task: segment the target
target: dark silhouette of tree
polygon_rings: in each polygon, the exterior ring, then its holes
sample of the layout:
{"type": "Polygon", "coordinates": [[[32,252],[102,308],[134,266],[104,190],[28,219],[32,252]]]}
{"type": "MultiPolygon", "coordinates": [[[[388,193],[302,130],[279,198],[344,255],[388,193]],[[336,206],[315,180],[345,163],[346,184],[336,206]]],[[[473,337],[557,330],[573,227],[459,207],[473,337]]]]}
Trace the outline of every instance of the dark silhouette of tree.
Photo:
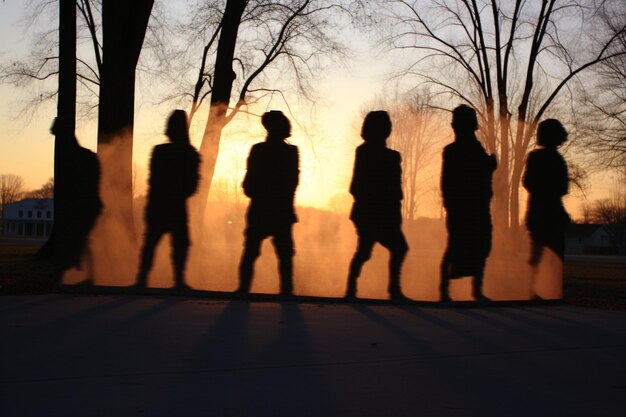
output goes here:
{"type": "MultiPolygon", "coordinates": [[[[198,215],[197,219],[200,223],[204,212],[215,167],[221,134],[226,121],[227,108],[231,97],[233,82],[236,76],[233,70],[233,60],[237,39],[238,30],[247,0],[227,0],[226,5],[219,28],[219,37],[213,74],[214,81],[211,91],[209,114],[200,148],[200,153],[203,157],[202,178],[200,185],[196,207],[198,215]]],[[[198,82],[205,77],[203,71],[205,63],[207,49],[205,49],[198,82]]],[[[198,99],[194,95],[194,101],[190,114],[192,118],[197,110],[196,103],[198,99]]],[[[214,38],[212,38],[207,47],[208,49],[214,38]]],[[[195,93],[199,94],[198,84],[195,93]]]]}
{"type": "Polygon", "coordinates": [[[206,44],[202,47],[202,56],[193,91],[190,118],[194,117],[209,97],[209,114],[204,130],[200,151],[203,158],[202,178],[198,194],[194,199],[195,212],[199,215],[204,213],[218,155],[219,146],[223,129],[240,111],[261,100],[277,96],[284,99],[283,92],[276,86],[287,73],[293,76],[298,92],[304,97],[310,97],[313,89],[307,81],[320,60],[341,54],[341,47],[330,38],[328,28],[332,25],[327,18],[331,13],[346,10],[342,3],[323,0],[274,1],[256,0],[228,0],[220,20],[215,19],[213,12],[221,10],[212,3],[208,17],[205,11],[198,11],[197,15],[202,17],[201,21],[193,21],[191,27],[209,28],[206,44]],[[274,72],[282,76],[267,75],[274,72]],[[210,61],[214,55],[214,65],[210,61]]]}
{"type": "MultiPolygon", "coordinates": [[[[30,95],[20,110],[20,115],[34,114],[41,104],[55,100],[57,96],[57,83],[52,82],[58,75],[58,45],[57,28],[49,29],[45,18],[49,16],[57,16],[56,1],[28,2],[25,9],[24,25],[27,33],[33,37],[28,56],[0,63],[0,82],[22,87],[37,84],[37,94],[30,95]]],[[[77,102],[77,116],[79,120],[92,118],[97,115],[100,78],[102,63],[102,0],[76,0],[77,17],[76,22],[77,39],[79,47],[76,58],[77,102]]],[[[138,67],[138,71],[148,72],[161,76],[169,70],[170,57],[163,36],[169,29],[169,22],[163,18],[163,9],[155,5],[144,43],[143,54],[150,63],[146,68],[138,67]]]]}
{"type": "Polygon", "coordinates": [[[76,6],[73,0],[60,0],[59,45],[59,79],[57,110],[57,117],[50,131],[55,137],[54,172],[53,192],[54,196],[54,223],[51,236],[38,253],[41,258],[53,261],[55,282],[59,280],[63,272],[71,267],[80,268],[82,259],[88,245],[87,240],[102,207],[99,195],[99,184],[100,176],[99,163],[95,154],[79,145],[75,136],[76,100],[76,6]]]}
{"type": "MultiPolygon", "coordinates": [[[[583,140],[580,149],[590,155],[593,162],[600,167],[626,172],[626,33],[621,32],[612,48],[616,55],[594,68],[592,74],[585,79],[581,88],[584,101],[584,106],[575,120],[580,135],[583,140]]],[[[598,31],[616,32],[626,19],[626,9],[622,3],[618,3],[612,8],[607,7],[601,14],[603,24],[598,31]]]]}
{"type": "Polygon", "coordinates": [[[94,237],[98,242],[98,253],[100,257],[112,260],[111,265],[117,269],[114,274],[123,277],[134,274],[134,265],[128,258],[129,252],[138,249],[133,214],[133,144],[136,68],[154,0],[141,0],[130,2],[104,0],[102,7],[102,65],[100,75],[100,81],[98,115],[98,155],[102,166],[101,195],[105,207],[94,237]]]}
{"type": "Polygon", "coordinates": [[[40,188],[30,191],[25,195],[29,198],[39,198],[50,199],[54,198],[54,177],[50,177],[40,188]]]}
{"type": "Polygon", "coordinates": [[[597,200],[586,206],[584,211],[586,212],[587,222],[597,224],[605,224],[611,234],[618,253],[622,255],[626,253],[626,192],[622,190],[614,193],[608,198],[597,200]]]}
{"type": "Polygon", "coordinates": [[[626,224],[626,194],[622,191],[613,194],[610,198],[602,199],[595,201],[589,205],[589,222],[597,224],[626,224]]]}
{"type": "Polygon", "coordinates": [[[47,242],[39,251],[39,257],[60,262],[67,250],[64,246],[64,238],[74,232],[75,228],[68,213],[71,206],[71,195],[69,183],[74,180],[68,170],[76,161],[72,159],[71,151],[77,144],[75,138],[76,101],[76,3],[72,0],[60,0],[59,5],[59,40],[57,117],[52,132],[55,136],[54,159],[54,176],[55,180],[53,192],[55,197],[53,205],[55,216],[52,232],[47,242]]]}
{"type": "Polygon", "coordinates": [[[599,11],[611,3],[582,0],[559,1],[545,0],[539,4],[517,0],[508,2],[495,0],[452,1],[419,1],[392,0],[386,3],[394,31],[388,42],[407,56],[413,51],[406,74],[415,75],[449,95],[468,103],[479,112],[482,135],[488,151],[498,154],[499,166],[494,179],[496,226],[516,232],[519,225],[519,188],[524,163],[536,126],[546,113],[555,110],[557,99],[568,91],[569,83],[589,68],[625,53],[614,48],[626,29],[626,24],[623,20],[609,33],[598,34],[594,29],[599,11]]]}

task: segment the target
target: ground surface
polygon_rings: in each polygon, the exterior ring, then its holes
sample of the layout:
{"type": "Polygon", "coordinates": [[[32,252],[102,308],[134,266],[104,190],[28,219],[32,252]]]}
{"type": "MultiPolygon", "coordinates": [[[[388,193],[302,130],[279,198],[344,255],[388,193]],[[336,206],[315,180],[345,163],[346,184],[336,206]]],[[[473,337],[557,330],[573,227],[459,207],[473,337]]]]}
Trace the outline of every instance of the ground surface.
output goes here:
{"type": "Polygon", "coordinates": [[[624,268],[619,260],[572,259],[566,264],[565,303],[554,305],[484,306],[464,308],[441,306],[355,304],[314,302],[258,302],[207,299],[190,296],[59,294],[45,290],[46,266],[32,262],[33,249],[15,247],[0,254],[0,279],[4,296],[0,297],[0,417],[53,416],[457,416],[594,416],[598,417],[623,415],[626,405],[626,311],[611,311],[624,309],[624,268]],[[32,278],[26,286],[23,276],[32,278]]]}
{"type": "Polygon", "coordinates": [[[626,313],[569,306],[468,308],[404,307],[355,305],[197,300],[181,297],[43,295],[1,296],[0,415],[5,416],[365,416],[621,416],[626,408],[626,313]]]}

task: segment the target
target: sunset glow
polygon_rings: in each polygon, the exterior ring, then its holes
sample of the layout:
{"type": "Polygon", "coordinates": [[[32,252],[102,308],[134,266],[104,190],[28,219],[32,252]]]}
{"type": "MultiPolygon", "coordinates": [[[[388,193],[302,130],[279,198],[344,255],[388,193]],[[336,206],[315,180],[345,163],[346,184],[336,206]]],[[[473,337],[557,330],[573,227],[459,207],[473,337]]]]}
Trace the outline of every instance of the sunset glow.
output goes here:
{"type": "MultiPolygon", "coordinates": [[[[268,59],[273,50],[260,39],[275,24],[255,25],[246,20],[234,35],[248,62],[235,58],[232,69],[225,66],[235,90],[246,87],[239,97],[232,91],[226,114],[238,111],[212,143],[219,143],[219,151],[200,150],[209,116],[208,90],[190,125],[190,141],[205,157],[217,155],[204,221],[192,218],[191,253],[188,265],[189,284],[196,289],[231,292],[235,287],[248,201],[241,189],[251,146],[266,139],[259,117],[268,110],[280,110],[291,120],[292,132],[288,142],[299,147],[299,183],[295,199],[299,220],[294,229],[297,256],[295,262],[296,294],[338,296],[344,292],[347,267],[356,244],[355,228],[347,217],[353,201],[349,191],[356,149],[361,144],[360,129],[364,115],[371,110],[388,110],[395,128],[387,143],[400,152],[405,168],[404,184],[412,184],[412,193],[405,192],[404,204],[414,206],[402,225],[412,248],[402,271],[407,296],[422,300],[437,300],[440,262],[447,238],[440,188],[441,151],[454,137],[450,123],[450,110],[465,101],[479,110],[481,128],[477,136],[486,150],[500,158],[493,186],[507,212],[493,221],[509,227],[510,218],[512,235],[521,230],[513,239],[494,232],[494,249],[486,267],[486,294],[500,300],[528,298],[534,284],[545,299],[561,297],[559,260],[546,255],[538,281],[533,284],[528,260],[529,242],[524,223],[527,195],[519,186],[526,154],[534,148],[536,121],[516,111],[519,92],[508,92],[506,107],[494,111],[493,99],[478,92],[481,77],[450,73],[450,85],[442,80],[451,65],[423,32],[428,25],[413,8],[413,17],[361,33],[363,24],[370,29],[381,23],[362,15],[364,23],[340,13],[320,20],[303,20],[304,30],[290,33],[302,48],[298,59],[270,61],[259,79],[251,78],[256,60],[268,59]],[[403,148],[401,136],[420,133],[420,144],[403,148]],[[327,25],[327,34],[316,24],[327,25]],[[404,117],[413,111],[419,118],[404,117]],[[412,25],[416,32],[402,30],[412,25]]],[[[115,139],[98,144],[97,86],[78,85],[77,135],[80,144],[98,153],[102,174],[100,189],[105,208],[92,233],[96,285],[130,285],[137,269],[139,244],[145,228],[144,217],[152,148],[168,140],[164,133],[166,119],[173,109],[194,109],[189,90],[210,85],[202,71],[196,85],[198,61],[186,55],[200,54],[213,17],[209,16],[199,35],[186,38],[168,27],[144,44],[136,71],[133,137],[127,124],[110,135],[115,139]],[[123,223],[115,216],[124,210],[120,195],[130,188],[130,151],[126,160],[117,160],[124,146],[132,151],[132,208],[125,211],[130,221],[123,223]]],[[[22,176],[28,189],[35,189],[53,176],[54,140],[48,129],[56,114],[56,76],[45,77],[40,83],[0,83],[0,151],[2,172],[22,176]]],[[[24,9],[14,1],[0,5],[0,57],[29,60],[38,46],[33,29],[18,30],[24,9]]],[[[620,186],[615,174],[601,170],[592,171],[585,194],[572,187],[563,202],[574,220],[582,217],[583,203],[605,197],[620,186]]],[[[366,297],[385,297],[386,253],[377,249],[364,271],[358,291],[366,297]]],[[[566,101],[554,100],[538,118],[563,117],[574,145],[561,149],[571,167],[586,164],[585,155],[576,147],[577,131],[566,101]]],[[[266,242],[253,285],[253,292],[273,293],[277,291],[276,262],[266,242]]],[[[568,68],[554,56],[538,63],[537,85],[531,94],[546,95],[568,68]],[[553,73],[545,69],[554,62],[553,73]]],[[[169,242],[164,238],[158,249],[150,286],[170,287],[169,242]]],[[[190,19],[188,5],[167,3],[152,11],[177,23],[190,19]]],[[[514,56],[508,90],[522,88],[524,68],[514,56]]],[[[471,299],[468,280],[456,280],[451,289],[454,299],[471,299]]],[[[84,65],[94,59],[92,45],[80,36],[76,47],[84,65]]],[[[380,19],[395,19],[412,6],[405,2],[392,3],[380,19]]],[[[513,39],[522,44],[512,49],[515,55],[530,48],[525,26],[513,39]]],[[[32,20],[55,34],[57,19],[44,14],[32,20]]],[[[80,282],[83,272],[74,269],[66,274],[65,283],[80,282]]],[[[455,42],[465,35],[448,30],[444,34],[455,42]]],[[[433,19],[445,29],[446,10],[433,19]]],[[[527,106],[530,114],[541,105],[538,98],[527,106]]],[[[200,172],[200,179],[210,177],[209,162],[200,172]]],[[[447,11],[461,20],[473,11],[463,10],[460,15],[447,11]]],[[[535,6],[528,6],[523,13],[536,14],[535,6]]],[[[504,48],[488,46],[485,54],[504,48]]],[[[41,46],[51,39],[42,35],[41,46]]]]}

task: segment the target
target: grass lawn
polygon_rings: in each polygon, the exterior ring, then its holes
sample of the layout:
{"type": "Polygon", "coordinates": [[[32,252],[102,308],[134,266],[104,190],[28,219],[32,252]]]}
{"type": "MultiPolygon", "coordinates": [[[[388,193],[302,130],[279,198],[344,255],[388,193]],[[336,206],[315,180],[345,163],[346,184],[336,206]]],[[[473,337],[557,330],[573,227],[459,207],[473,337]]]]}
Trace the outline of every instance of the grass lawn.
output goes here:
{"type": "MultiPolygon", "coordinates": [[[[567,262],[564,267],[564,302],[573,305],[615,310],[626,310],[626,264],[622,263],[581,261],[567,262]]],[[[48,263],[36,260],[35,255],[40,246],[24,244],[0,244],[0,294],[14,294],[45,293],[52,292],[50,278],[52,269],[48,263]]]]}
{"type": "Polygon", "coordinates": [[[581,261],[566,262],[564,266],[564,300],[569,304],[616,310],[626,310],[626,264],[614,262],[597,263],[581,261]]]}
{"type": "Polygon", "coordinates": [[[39,261],[34,257],[41,245],[23,244],[0,244],[0,294],[43,293],[51,291],[52,283],[50,278],[52,269],[49,263],[39,261]]]}

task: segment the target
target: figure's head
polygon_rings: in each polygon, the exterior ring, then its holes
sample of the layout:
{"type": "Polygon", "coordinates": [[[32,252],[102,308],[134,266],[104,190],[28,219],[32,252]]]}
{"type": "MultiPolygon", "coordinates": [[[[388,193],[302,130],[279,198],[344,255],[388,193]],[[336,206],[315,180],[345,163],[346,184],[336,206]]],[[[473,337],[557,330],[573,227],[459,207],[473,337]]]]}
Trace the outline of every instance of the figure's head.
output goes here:
{"type": "Polygon", "coordinates": [[[283,140],[291,136],[291,125],[288,119],[281,111],[275,110],[271,110],[271,111],[264,113],[261,120],[262,124],[267,131],[268,135],[268,138],[280,140],[283,140]]]}
{"type": "Polygon", "coordinates": [[[165,133],[169,138],[171,142],[178,143],[190,143],[187,120],[187,113],[183,110],[177,109],[172,112],[168,119],[165,133]]]}
{"type": "Polygon", "coordinates": [[[65,124],[63,119],[58,117],[55,117],[52,124],[50,128],[50,132],[51,134],[57,136],[55,135],[63,134],[66,130],[68,126],[65,124]]]}
{"type": "Polygon", "coordinates": [[[52,124],[50,128],[50,132],[51,134],[56,136],[59,132],[60,131],[59,126],[60,128],[60,123],[59,118],[57,118],[55,117],[52,124]]]}
{"type": "Polygon", "coordinates": [[[67,144],[71,143],[79,146],[78,142],[73,131],[70,135],[65,135],[68,129],[68,127],[61,118],[55,117],[52,124],[50,128],[50,133],[54,136],[64,135],[63,138],[64,142],[67,144]]]}
{"type": "Polygon", "coordinates": [[[547,119],[539,123],[537,130],[537,144],[543,147],[551,148],[555,148],[561,145],[567,140],[568,134],[562,124],[557,119],[547,119]]]}
{"type": "Polygon", "coordinates": [[[467,135],[472,134],[478,129],[478,122],[476,112],[474,109],[464,104],[462,104],[455,108],[452,112],[452,122],[451,124],[454,131],[457,136],[463,136],[467,135]]]}
{"type": "Polygon", "coordinates": [[[383,142],[390,136],[392,129],[392,124],[389,116],[387,112],[382,110],[378,110],[369,112],[364,119],[361,131],[361,136],[365,142],[383,142]]]}

